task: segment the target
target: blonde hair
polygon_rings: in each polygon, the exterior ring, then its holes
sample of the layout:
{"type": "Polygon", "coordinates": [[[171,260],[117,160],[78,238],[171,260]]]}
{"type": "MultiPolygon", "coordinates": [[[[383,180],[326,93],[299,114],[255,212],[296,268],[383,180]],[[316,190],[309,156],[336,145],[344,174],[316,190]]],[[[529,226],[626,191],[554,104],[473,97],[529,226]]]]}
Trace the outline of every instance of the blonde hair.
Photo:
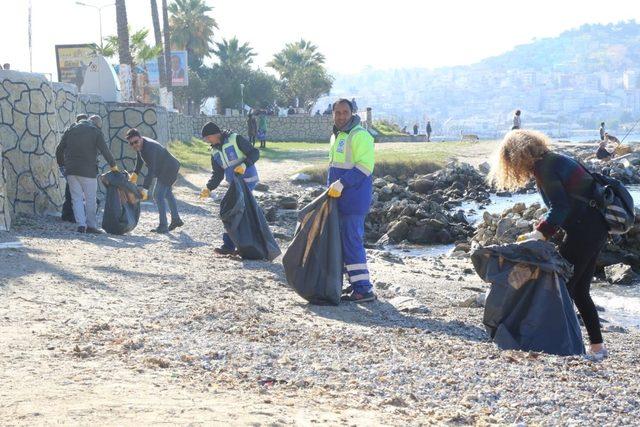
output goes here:
{"type": "Polygon", "coordinates": [[[549,144],[549,138],[544,134],[538,131],[519,129],[515,129],[506,134],[499,147],[494,153],[491,169],[486,180],[500,189],[515,190],[524,186],[533,176],[535,162],[541,158],[550,151],[549,144]]]}

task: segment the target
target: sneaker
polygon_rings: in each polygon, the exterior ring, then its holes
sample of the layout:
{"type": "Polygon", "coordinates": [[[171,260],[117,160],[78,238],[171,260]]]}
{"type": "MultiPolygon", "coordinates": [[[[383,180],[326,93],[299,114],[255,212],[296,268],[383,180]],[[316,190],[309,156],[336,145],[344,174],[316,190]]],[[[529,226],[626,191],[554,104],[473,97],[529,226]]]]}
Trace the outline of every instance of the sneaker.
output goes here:
{"type": "Polygon", "coordinates": [[[214,252],[217,254],[222,255],[232,255],[236,253],[236,250],[225,246],[220,246],[222,247],[214,248],[214,252]]]}
{"type": "Polygon", "coordinates": [[[106,233],[102,230],[97,228],[91,227],[87,227],[86,229],[86,233],[95,234],[104,234],[106,233]]]}
{"type": "Polygon", "coordinates": [[[350,294],[341,296],[341,301],[345,302],[349,302],[362,303],[376,301],[377,297],[372,291],[362,294],[355,291],[352,291],[350,294]]]}
{"type": "Polygon", "coordinates": [[[159,227],[149,230],[154,233],[164,234],[168,233],[169,230],[167,226],[157,226],[159,227]]]}
{"type": "Polygon", "coordinates": [[[85,226],[80,226],[78,227],[77,228],[77,232],[80,233],[84,234],[87,231],[85,226]]]}
{"type": "Polygon", "coordinates": [[[353,292],[353,288],[352,285],[350,285],[343,289],[342,290],[342,294],[344,295],[349,294],[353,292]]]}
{"type": "Polygon", "coordinates": [[[184,225],[184,222],[180,219],[178,219],[175,221],[172,220],[168,227],[168,230],[171,231],[184,225]]]}
{"type": "Polygon", "coordinates": [[[584,357],[588,360],[594,362],[600,362],[607,358],[608,358],[609,354],[607,349],[604,346],[600,351],[596,352],[593,352],[589,351],[584,357]]]}

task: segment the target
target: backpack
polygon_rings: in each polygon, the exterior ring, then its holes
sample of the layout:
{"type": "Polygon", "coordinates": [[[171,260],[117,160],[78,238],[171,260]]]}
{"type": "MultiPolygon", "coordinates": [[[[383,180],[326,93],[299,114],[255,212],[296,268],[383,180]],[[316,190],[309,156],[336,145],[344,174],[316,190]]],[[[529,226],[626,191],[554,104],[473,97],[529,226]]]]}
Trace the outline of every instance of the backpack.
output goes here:
{"type": "Polygon", "coordinates": [[[602,174],[589,171],[585,166],[580,163],[583,168],[594,178],[594,185],[592,198],[587,198],[575,195],[573,197],[586,203],[591,207],[598,209],[603,216],[609,228],[609,234],[619,235],[627,233],[634,226],[635,218],[634,202],[631,195],[625,186],[618,180],[602,174]]]}

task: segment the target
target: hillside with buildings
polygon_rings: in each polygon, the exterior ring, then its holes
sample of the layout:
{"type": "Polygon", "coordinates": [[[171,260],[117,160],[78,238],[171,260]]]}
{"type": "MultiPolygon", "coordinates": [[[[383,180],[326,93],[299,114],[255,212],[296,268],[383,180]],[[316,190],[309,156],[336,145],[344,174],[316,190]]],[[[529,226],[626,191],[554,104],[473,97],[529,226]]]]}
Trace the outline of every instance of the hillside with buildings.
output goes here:
{"type": "Polygon", "coordinates": [[[564,32],[557,37],[540,39],[516,47],[503,55],[492,57],[472,65],[434,69],[410,69],[378,70],[369,68],[352,75],[337,75],[332,94],[355,96],[361,106],[373,106],[376,118],[388,118],[410,127],[417,121],[423,131],[426,119],[432,120],[436,133],[455,135],[461,132],[479,134],[486,137],[496,137],[509,128],[513,111],[520,108],[523,112],[523,125],[544,130],[555,136],[569,136],[578,134],[582,130],[592,130],[597,128],[600,121],[606,121],[611,130],[636,121],[640,116],[640,23],[630,22],[605,25],[587,25],[564,32]]]}

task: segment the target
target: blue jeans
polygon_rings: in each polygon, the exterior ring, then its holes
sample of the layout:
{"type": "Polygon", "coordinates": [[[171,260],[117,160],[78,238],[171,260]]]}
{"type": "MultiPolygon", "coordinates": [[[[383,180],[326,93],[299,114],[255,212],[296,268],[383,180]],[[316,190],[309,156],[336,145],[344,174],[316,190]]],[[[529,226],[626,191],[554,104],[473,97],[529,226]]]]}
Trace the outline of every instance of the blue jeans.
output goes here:
{"type": "MultiPolygon", "coordinates": [[[[222,247],[226,249],[232,250],[236,249],[235,245],[227,233],[225,232],[222,237],[223,239],[223,243],[222,247]]],[[[247,186],[250,192],[252,193],[254,189],[258,182],[257,181],[255,182],[251,182],[245,183],[247,186]]]]}
{"type": "Polygon", "coordinates": [[[180,219],[177,207],[177,203],[172,191],[172,187],[163,184],[157,181],[154,193],[154,199],[158,208],[159,216],[159,223],[160,227],[167,227],[166,207],[165,200],[168,204],[170,209],[172,222],[176,221],[180,219]]]}

